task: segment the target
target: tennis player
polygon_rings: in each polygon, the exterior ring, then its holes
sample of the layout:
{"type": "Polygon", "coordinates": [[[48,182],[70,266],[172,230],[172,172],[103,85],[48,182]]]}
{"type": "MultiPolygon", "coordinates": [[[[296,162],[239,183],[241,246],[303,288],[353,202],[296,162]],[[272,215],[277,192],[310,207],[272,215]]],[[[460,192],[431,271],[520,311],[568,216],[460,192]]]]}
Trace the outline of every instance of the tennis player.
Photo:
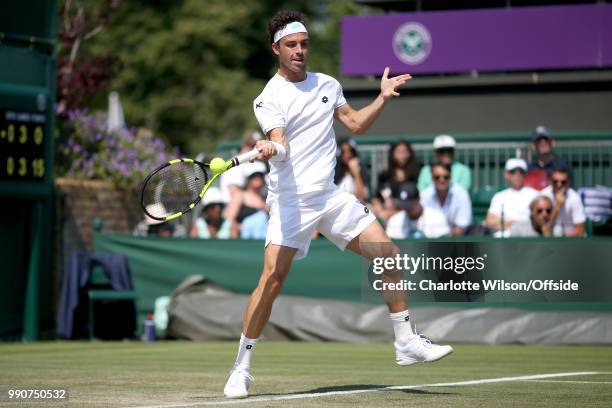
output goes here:
{"type": "MultiPolygon", "coordinates": [[[[263,131],[269,140],[259,140],[256,145],[262,154],[257,159],[270,161],[268,204],[271,209],[264,256],[264,268],[259,282],[248,303],[237,358],[224,390],[227,398],[246,398],[253,379],[250,373],[250,360],[258,339],[270,317],[273,302],[279,293],[293,261],[306,256],[314,230],[318,230],[342,250],[347,248],[369,259],[379,256],[393,256],[399,252],[366,206],[350,194],[338,188],[333,181],[336,156],[336,141],[332,126],[334,117],[354,134],[363,134],[373,124],[387,102],[399,94],[396,90],[412,78],[407,74],[390,78],[386,67],[382,76],[380,94],[367,106],[359,110],[353,109],[345,100],[341,86],[337,80],[327,75],[306,70],[309,47],[309,38],[304,15],[300,12],[280,11],[267,24],[271,48],[278,61],[278,70],[254,102],[254,112],[263,131]]],[[[409,317],[405,295],[402,291],[401,296],[385,295],[395,335],[396,363],[402,365],[434,361],[452,353],[452,347],[436,345],[414,332],[409,317]]]]}

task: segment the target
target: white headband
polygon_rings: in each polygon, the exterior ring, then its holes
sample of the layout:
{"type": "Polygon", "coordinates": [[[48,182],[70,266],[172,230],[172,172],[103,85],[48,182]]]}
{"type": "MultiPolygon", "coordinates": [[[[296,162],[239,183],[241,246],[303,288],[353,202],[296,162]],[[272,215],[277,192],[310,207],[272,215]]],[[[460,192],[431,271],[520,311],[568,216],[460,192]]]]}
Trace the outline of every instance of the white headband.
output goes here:
{"type": "Polygon", "coordinates": [[[308,32],[306,28],[302,23],[296,21],[286,25],[283,29],[277,31],[274,35],[274,43],[278,42],[282,38],[288,35],[303,32],[308,32]]]}

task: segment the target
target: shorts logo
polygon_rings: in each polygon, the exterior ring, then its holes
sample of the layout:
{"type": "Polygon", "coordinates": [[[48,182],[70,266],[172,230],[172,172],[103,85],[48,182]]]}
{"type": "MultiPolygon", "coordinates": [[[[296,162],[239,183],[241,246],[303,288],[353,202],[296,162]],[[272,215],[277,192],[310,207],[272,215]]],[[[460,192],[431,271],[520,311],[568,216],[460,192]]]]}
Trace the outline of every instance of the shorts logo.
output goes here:
{"type": "Polygon", "coordinates": [[[328,100],[327,96],[323,96],[322,101],[323,103],[327,103],[328,101],[328,100]]]}
{"type": "Polygon", "coordinates": [[[252,349],[252,345],[247,345],[246,348],[248,350],[252,349]]]}
{"type": "Polygon", "coordinates": [[[392,46],[394,52],[397,58],[406,64],[411,65],[417,65],[425,61],[431,53],[432,45],[432,41],[431,34],[425,26],[419,23],[413,22],[409,22],[400,26],[396,31],[393,37],[392,46]]]}
{"type": "Polygon", "coordinates": [[[364,210],[365,214],[369,214],[370,211],[369,210],[367,207],[367,206],[364,205],[364,210]]]}

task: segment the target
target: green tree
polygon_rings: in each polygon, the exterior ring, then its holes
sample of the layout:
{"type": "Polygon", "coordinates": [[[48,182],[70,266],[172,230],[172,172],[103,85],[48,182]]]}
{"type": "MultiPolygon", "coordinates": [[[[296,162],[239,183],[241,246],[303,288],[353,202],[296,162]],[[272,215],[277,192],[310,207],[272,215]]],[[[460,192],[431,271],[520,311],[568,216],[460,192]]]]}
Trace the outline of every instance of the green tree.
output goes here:
{"type": "MultiPolygon", "coordinates": [[[[218,0],[185,0],[181,1],[159,0],[125,0],[114,13],[109,26],[86,45],[93,55],[113,53],[120,62],[120,68],[112,80],[109,88],[120,93],[127,120],[130,124],[144,126],[167,138],[185,152],[192,154],[203,150],[214,150],[218,139],[237,139],[245,129],[257,127],[252,111],[252,101],[265,85],[273,66],[265,33],[268,18],[278,9],[286,7],[307,8],[307,1],[299,2],[234,0],[230,2],[218,0]]],[[[100,94],[97,108],[103,108],[107,100],[100,94]]]]}
{"type": "MultiPolygon", "coordinates": [[[[90,56],[111,56],[115,64],[109,85],[90,100],[90,108],[106,109],[107,92],[114,89],[120,93],[128,125],[148,128],[188,154],[215,150],[219,139],[237,140],[246,129],[258,128],[252,109],[252,102],[275,70],[275,62],[267,38],[267,21],[279,9],[295,9],[305,12],[309,17],[312,47],[309,69],[339,75],[340,23],[342,16],[361,12],[365,9],[349,0],[326,1],[292,0],[231,0],[121,0],[104,21],[104,29],[81,44],[80,54],[90,56]]],[[[92,14],[99,6],[95,0],[80,0],[92,14]]]]}
{"type": "Polygon", "coordinates": [[[372,9],[357,4],[351,0],[335,0],[323,3],[317,14],[311,30],[312,46],[310,53],[310,70],[323,72],[338,78],[340,77],[340,67],[341,57],[340,53],[341,39],[341,21],[343,16],[372,12],[372,9]]]}

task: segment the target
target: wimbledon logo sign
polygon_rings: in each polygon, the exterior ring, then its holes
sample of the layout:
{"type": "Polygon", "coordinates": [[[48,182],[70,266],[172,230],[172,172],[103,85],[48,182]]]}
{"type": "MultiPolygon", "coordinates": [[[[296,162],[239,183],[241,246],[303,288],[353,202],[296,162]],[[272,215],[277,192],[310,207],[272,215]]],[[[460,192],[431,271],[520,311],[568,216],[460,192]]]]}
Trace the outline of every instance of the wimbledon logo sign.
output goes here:
{"type": "Polygon", "coordinates": [[[431,34],[424,25],[414,22],[409,22],[400,26],[396,31],[393,38],[393,50],[398,59],[407,64],[412,65],[416,65],[421,63],[427,59],[431,51],[432,45],[431,34]]]}

